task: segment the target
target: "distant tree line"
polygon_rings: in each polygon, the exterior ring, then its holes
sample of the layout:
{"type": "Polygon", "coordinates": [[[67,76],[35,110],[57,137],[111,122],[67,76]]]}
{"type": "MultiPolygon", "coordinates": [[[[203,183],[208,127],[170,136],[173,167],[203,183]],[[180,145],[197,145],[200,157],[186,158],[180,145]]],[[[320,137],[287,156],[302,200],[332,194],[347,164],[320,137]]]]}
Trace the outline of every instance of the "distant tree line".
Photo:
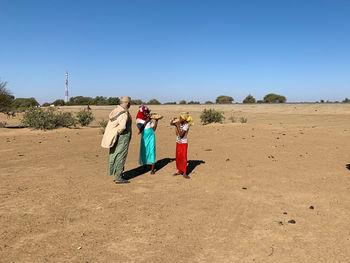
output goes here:
{"type": "MultiPolygon", "coordinates": [[[[28,108],[38,106],[40,105],[35,98],[15,98],[10,91],[6,88],[7,82],[0,81],[0,113],[4,113],[24,111],[28,108]]],[[[57,106],[72,105],[118,105],[121,100],[117,97],[112,97],[96,96],[95,98],[82,96],[76,96],[69,99],[68,103],[65,103],[63,99],[58,99],[50,103],[45,103],[41,106],[48,106],[53,105],[57,106]]],[[[262,100],[257,100],[250,94],[242,101],[244,104],[265,103],[284,103],[287,101],[286,97],[278,94],[270,93],[265,95],[262,100]]],[[[221,95],[216,98],[215,102],[210,101],[206,101],[205,104],[231,104],[235,101],[233,97],[225,95],[221,95]]],[[[156,99],[152,99],[147,102],[145,102],[140,99],[135,99],[131,100],[131,105],[140,105],[144,104],[153,105],[160,105],[162,103],[156,99]]],[[[192,104],[200,104],[200,102],[192,100],[188,102],[185,100],[180,100],[179,105],[192,104]]],[[[328,100],[326,102],[322,99],[315,103],[341,103],[339,101],[332,102],[328,100]]],[[[173,101],[164,103],[166,105],[176,105],[178,102],[173,101]]],[[[350,103],[350,98],[345,98],[342,103],[350,103]]]]}

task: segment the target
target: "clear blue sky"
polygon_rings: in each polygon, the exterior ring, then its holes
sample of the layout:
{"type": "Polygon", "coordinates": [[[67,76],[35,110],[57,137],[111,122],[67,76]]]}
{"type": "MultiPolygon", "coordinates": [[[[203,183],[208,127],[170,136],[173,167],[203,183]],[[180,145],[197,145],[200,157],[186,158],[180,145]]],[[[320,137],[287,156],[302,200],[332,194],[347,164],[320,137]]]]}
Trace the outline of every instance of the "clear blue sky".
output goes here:
{"type": "Polygon", "coordinates": [[[64,97],[66,69],[70,74],[70,96],[118,96],[127,95],[145,100],[156,98],[163,102],[183,99],[200,101],[213,100],[219,95],[230,95],[240,102],[249,92],[258,99],[271,92],[285,95],[289,101],[341,100],[350,96],[350,0],[245,0],[235,1],[173,0],[75,1],[0,0],[0,79],[8,82],[8,87],[16,97],[35,97],[40,103],[64,97]]]}

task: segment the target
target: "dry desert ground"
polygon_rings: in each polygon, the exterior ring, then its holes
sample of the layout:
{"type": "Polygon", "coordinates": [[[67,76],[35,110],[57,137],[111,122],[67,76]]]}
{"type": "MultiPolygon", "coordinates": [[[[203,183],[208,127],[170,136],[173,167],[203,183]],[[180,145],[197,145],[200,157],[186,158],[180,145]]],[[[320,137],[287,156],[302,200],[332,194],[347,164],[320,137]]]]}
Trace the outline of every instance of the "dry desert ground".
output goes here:
{"type": "MultiPolygon", "coordinates": [[[[156,132],[158,168],[157,174],[141,173],[138,163],[140,137],[137,133],[134,118],[132,123],[134,131],[125,168],[131,183],[127,185],[116,185],[107,174],[108,150],[100,147],[101,137],[97,121],[106,119],[113,107],[91,106],[96,119],[89,127],[68,129],[64,128],[48,131],[39,131],[26,128],[0,128],[0,262],[192,262],[350,262],[350,105],[338,104],[285,104],[281,105],[171,105],[151,106],[152,111],[164,115],[156,132]],[[169,125],[168,120],[182,111],[190,111],[196,123],[189,131],[189,157],[190,180],[171,176],[175,171],[175,139],[174,128],[169,125]],[[213,108],[224,112],[226,117],[223,124],[200,125],[199,115],[204,108],[213,108]],[[229,116],[247,117],[248,123],[231,122],[229,116]]],[[[10,126],[18,125],[20,116],[9,120],[2,114],[0,120],[8,122],[10,126]]],[[[81,107],[62,107],[61,110],[78,111],[81,107]]],[[[137,106],[131,106],[132,117],[136,117],[137,106]]]]}

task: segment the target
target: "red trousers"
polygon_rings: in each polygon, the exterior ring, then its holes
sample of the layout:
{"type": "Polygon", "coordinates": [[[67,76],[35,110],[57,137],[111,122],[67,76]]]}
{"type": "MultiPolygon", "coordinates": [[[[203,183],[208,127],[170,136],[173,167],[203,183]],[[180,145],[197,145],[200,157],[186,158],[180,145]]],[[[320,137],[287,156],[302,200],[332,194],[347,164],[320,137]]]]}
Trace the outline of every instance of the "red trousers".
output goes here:
{"type": "Polygon", "coordinates": [[[178,172],[182,174],[187,172],[187,154],[188,144],[186,143],[176,143],[176,165],[178,172]]]}

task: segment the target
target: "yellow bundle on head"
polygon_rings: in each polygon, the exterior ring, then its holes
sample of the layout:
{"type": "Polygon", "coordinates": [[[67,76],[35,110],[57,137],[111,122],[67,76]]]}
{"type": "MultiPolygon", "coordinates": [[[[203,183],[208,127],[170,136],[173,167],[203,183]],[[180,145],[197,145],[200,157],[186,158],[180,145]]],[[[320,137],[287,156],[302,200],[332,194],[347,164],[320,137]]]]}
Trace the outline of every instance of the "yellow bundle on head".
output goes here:
{"type": "Polygon", "coordinates": [[[184,113],[180,115],[182,119],[183,119],[188,122],[192,127],[194,124],[192,117],[188,114],[186,113],[184,113]]]}

